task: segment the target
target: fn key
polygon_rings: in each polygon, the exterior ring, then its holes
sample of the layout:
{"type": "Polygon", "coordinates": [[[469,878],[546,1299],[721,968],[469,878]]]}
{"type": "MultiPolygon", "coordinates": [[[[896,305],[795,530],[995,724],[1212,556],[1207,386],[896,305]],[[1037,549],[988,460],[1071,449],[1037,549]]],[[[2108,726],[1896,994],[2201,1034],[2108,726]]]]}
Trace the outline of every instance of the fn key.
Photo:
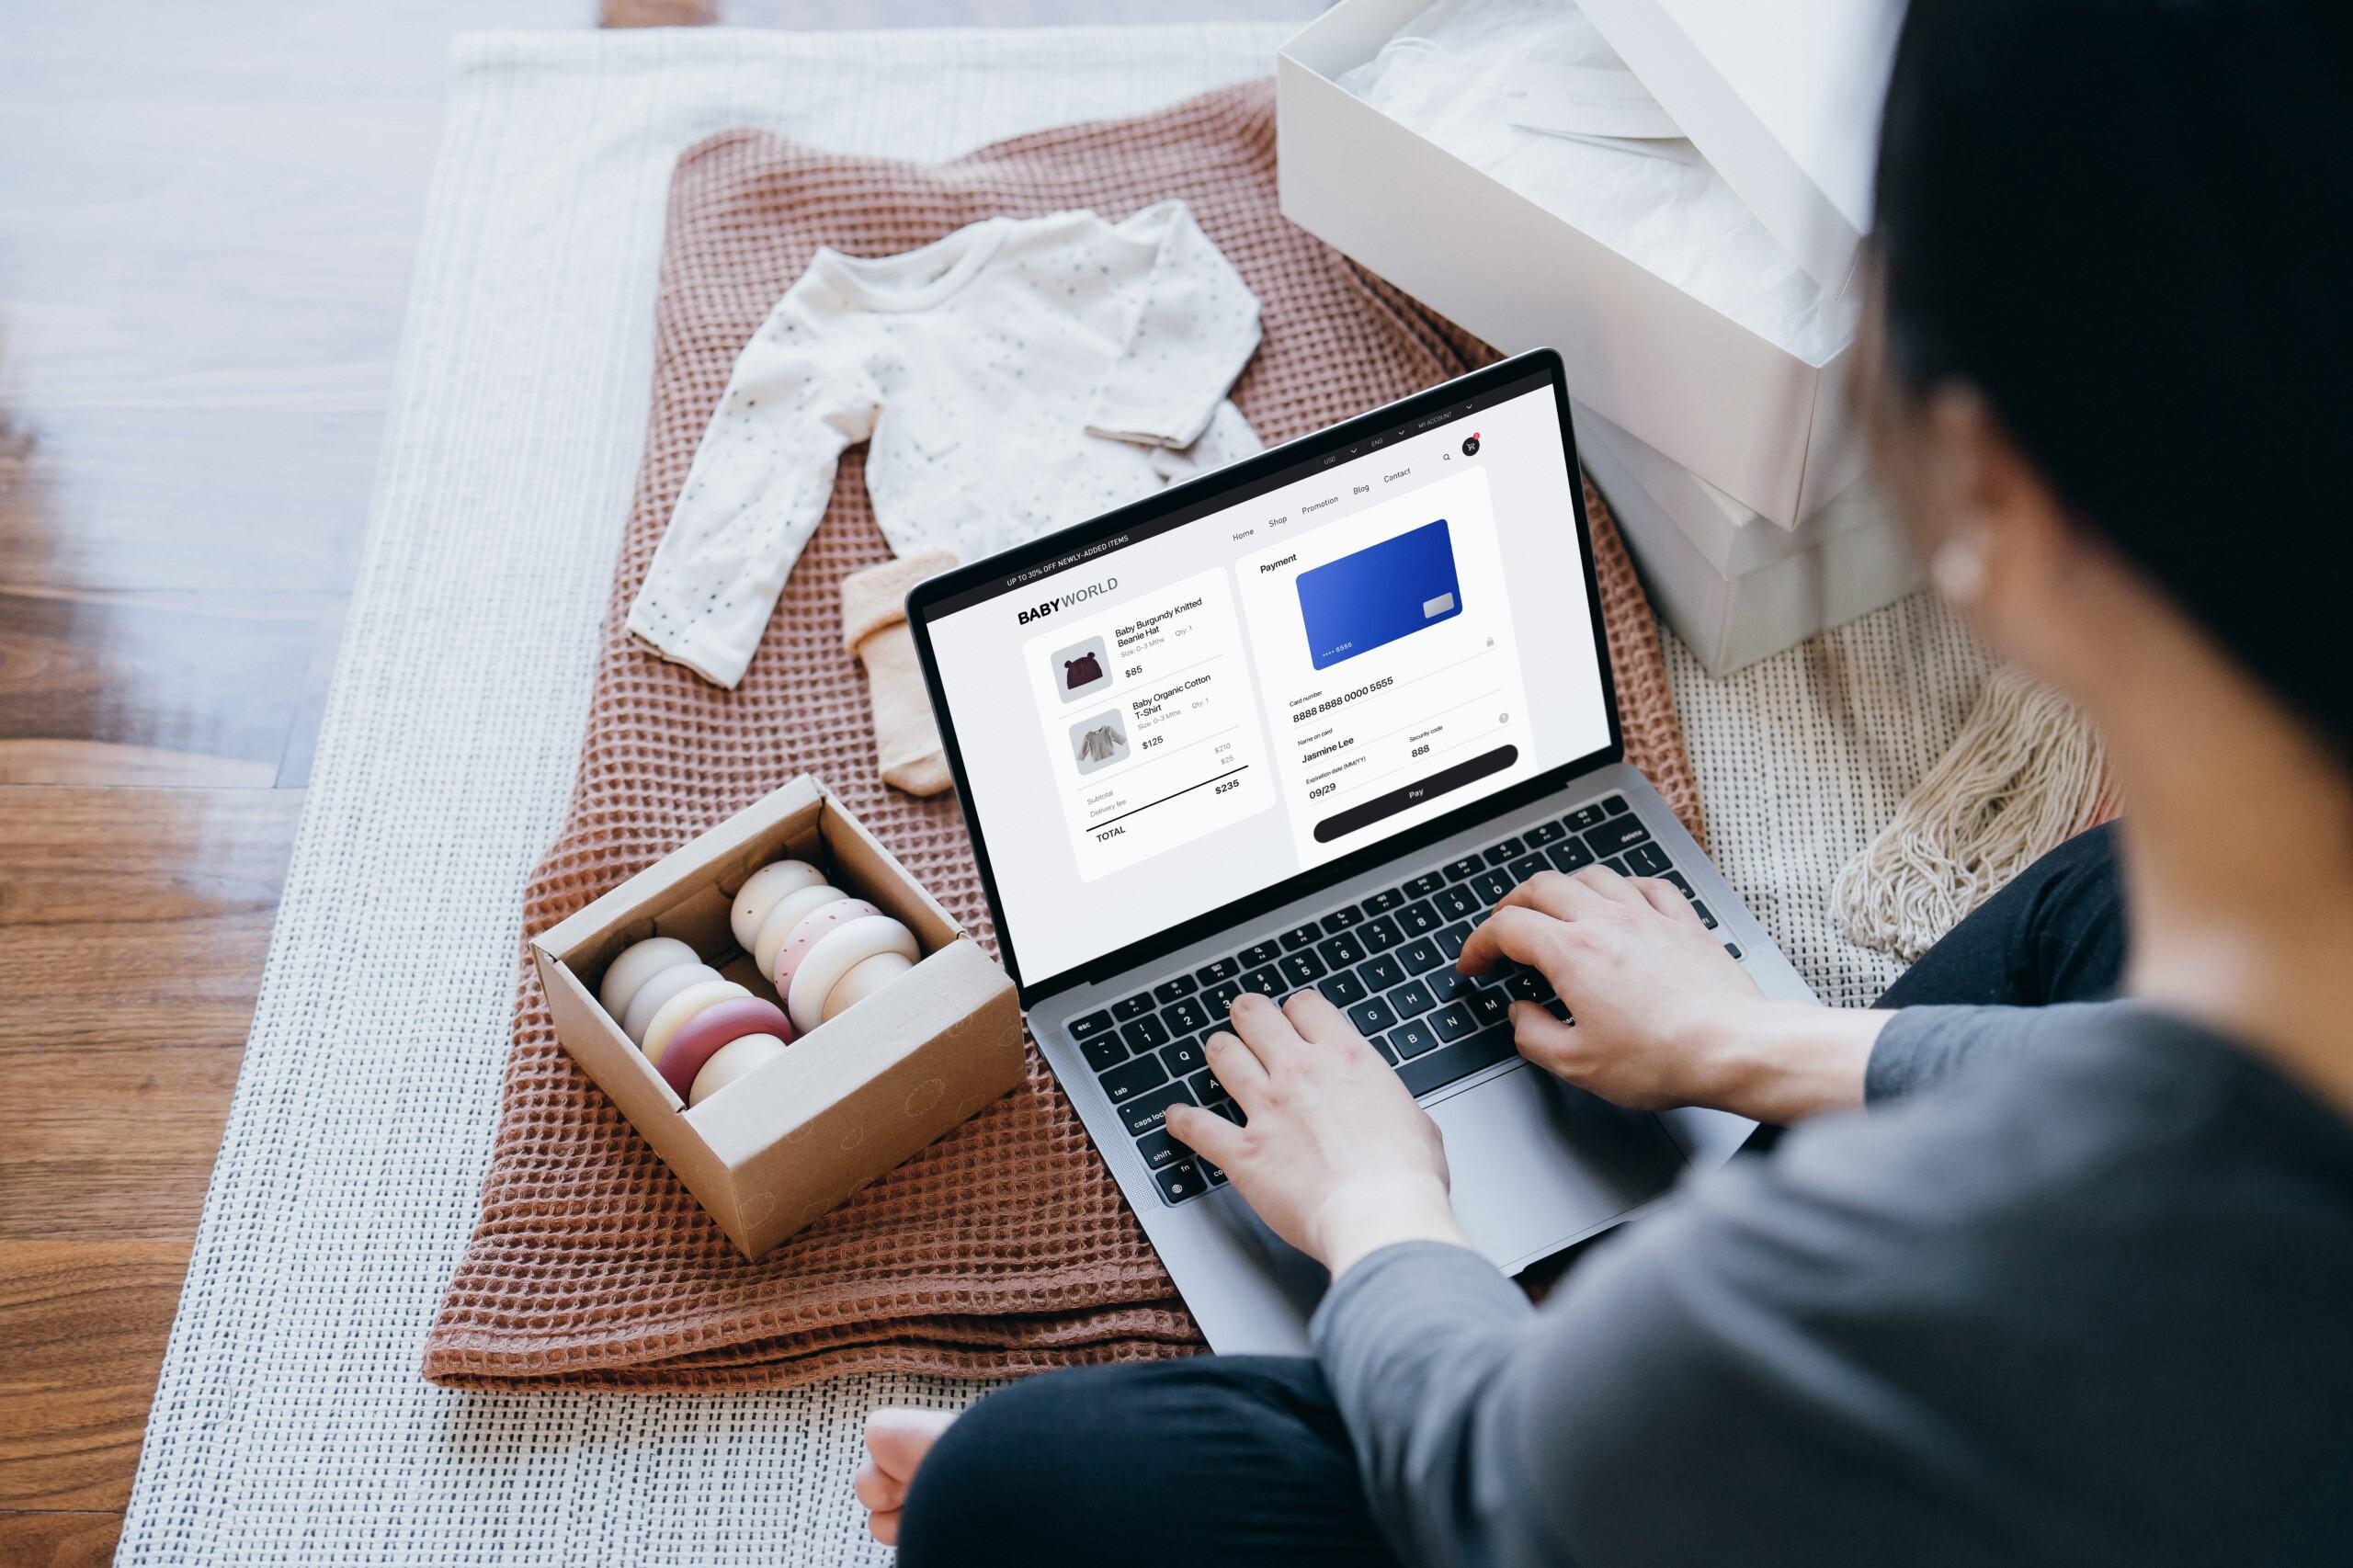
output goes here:
{"type": "Polygon", "coordinates": [[[1166,1202],[1174,1205],[1197,1196],[1207,1189],[1206,1180],[1201,1175],[1195,1161],[1188,1158],[1154,1173],[1154,1178],[1166,1202]]]}

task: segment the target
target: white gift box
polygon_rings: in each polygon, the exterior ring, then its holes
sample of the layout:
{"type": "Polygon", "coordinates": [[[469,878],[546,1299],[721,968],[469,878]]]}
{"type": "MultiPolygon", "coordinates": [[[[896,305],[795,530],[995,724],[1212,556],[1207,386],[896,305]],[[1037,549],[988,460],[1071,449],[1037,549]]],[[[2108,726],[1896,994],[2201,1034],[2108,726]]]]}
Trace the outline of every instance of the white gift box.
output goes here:
{"type": "Polygon", "coordinates": [[[1916,557],[1870,483],[1859,481],[1790,529],[1777,526],[1581,405],[1572,409],[1579,457],[1626,539],[1654,607],[1711,676],[1720,676],[1782,650],[1820,631],[1893,602],[1920,585],[1916,557]]]}
{"type": "MultiPolygon", "coordinates": [[[[1429,0],[1342,0],[1284,45],[1278,61],[1280,195],[1285,216],[1506,353],[1549,345],[1563,353],[1574,396],[1637,440],[1711,483],[1748,512],[1791,528],[1850,487],[1862,470],[1861,446],[1840,390],[1852,333],[1837,329],[1794,347],[1722,309],[1620,245],[1603,241],[1349,91],[1339,79],[1373,59],[1429,0]]],[[[1850,309],[1856,242],[1864,226],[1876,106],[1896,11],[1880,0],[1585,0],[1584,14],[1769,236],[1836,305],[1850,309]]],[[[1682,257],[1701,269],[1733,258],[1682,257]]]]}

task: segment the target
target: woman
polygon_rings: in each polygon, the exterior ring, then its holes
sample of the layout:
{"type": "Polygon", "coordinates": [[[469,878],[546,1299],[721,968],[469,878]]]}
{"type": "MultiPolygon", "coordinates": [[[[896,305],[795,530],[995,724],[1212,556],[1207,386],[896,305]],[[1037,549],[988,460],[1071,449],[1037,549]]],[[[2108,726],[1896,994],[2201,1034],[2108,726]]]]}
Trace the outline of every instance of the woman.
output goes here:
{"type": "Polygon", "coordinates": [[[858,1490],[909,1568],[940,1563],[2343,1562],[2353,1538],[2353,689],[2345,652],[2342,516],[2322,465],[2353,450],[2353,97],[2347,21],[2322,0],[1915,0],[1897,54],[1883,131],[1862,397],[1880,474],[1949,597],[1994,649],[2069,693],[2101,728],[2132,812],[2121,834],[2080,839],[1976,914],[1868,1013],[1765,1002],[1670,890],[1592,869],[1518,888],[1463,949],[1472,972],[1508,957],[1543,969],[1578,1023],[1517,1009],[1522,1051],[1565,1078],[1630,1106],[1705,1103],[1798,1128],[1597,1248],[1538,1311],[1464,1244],[1449,1210],[1441,1141],[1391,1073],[1322,998],[1243,999],[1210,1057],[1248,1120],[1171,1112],[1170,1130],[1218,1163],[1271,1226],[1331,1268],[1311,1360],[1223,1358],[1066,1373],[998,1392],[953,1422],[878,1412],[858,1490]]]}

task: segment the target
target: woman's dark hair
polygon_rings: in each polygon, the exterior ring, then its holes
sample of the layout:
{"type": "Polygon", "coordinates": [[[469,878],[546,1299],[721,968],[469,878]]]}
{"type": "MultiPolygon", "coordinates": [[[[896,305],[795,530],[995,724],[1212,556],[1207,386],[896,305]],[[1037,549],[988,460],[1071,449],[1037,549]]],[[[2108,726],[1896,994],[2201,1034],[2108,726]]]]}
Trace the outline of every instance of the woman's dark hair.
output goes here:
{"type": "Polygon", "coordinates": [[[1912,0],[1888,89],[1877,175],[1876,244],[1882,267],[1889,358],[1899,381],[1918,391],[1949,380],[1977,387],[2079,519],[2154,580],[2265,684],[2353,757],[2353,6],[2329,0],[1912,0]]]}

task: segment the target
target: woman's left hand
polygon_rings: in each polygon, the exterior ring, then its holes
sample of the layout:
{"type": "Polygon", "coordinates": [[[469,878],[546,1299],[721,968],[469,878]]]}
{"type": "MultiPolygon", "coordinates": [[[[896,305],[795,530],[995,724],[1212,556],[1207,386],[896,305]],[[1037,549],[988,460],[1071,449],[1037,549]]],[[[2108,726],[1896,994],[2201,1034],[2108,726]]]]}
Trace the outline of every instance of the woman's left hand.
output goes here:
{"type": "Polygon", "coordinates": [[[1275,1233],[1324,1264],[1336,1278],[1360,1256],[1395,1242],[1424,1239],[1462,1243],[1449,1205],[1447,1164],[1438,1130],[1391,1068],[1331,1002],[1309,989],[1294,994],[1280,1009],[1266,997],[1245,993],[1233,1006],[1233,1033],[1220,1031],[1207,1040],[1207,1062],[1247,1119],[1240,1127],[1205,1108],[1179,1105],[1167,1111],[1167,1131],[1219,1166],[1275,1233]]]}

